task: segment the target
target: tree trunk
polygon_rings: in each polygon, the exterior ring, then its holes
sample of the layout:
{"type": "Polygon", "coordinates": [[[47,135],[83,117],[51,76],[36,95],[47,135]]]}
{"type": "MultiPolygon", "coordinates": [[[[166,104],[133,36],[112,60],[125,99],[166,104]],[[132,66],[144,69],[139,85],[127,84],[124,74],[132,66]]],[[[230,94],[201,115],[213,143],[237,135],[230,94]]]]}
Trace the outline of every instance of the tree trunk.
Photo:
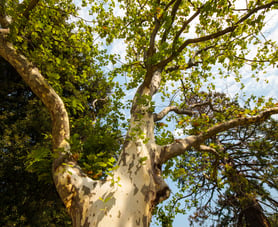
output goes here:
{"type": "Polygon", "coordinates": [[[170,193],[169,188],[160,176],[160,169],[158,165],[158,155],[160,147],[155,144],[153,136],[149,134],[153,129],[153,119],[152,115],[147,113],[140,117],[140,121],[133,118],[131,121],[131,126],[118,162],[117,167],[105,181],[93,181],[81,172],[79,168],[74,162],[67,162],[67,165],[59,165],[54,171],[54,177],[57,188],[72,217],[75,226],[92,226],[105,227],[110,226],[117,227],[129,227],[140,226],[145,227],[149,226],[151,220],[152,212],[156,205],[168,197],[170,193]],[[142,132],[141,136],[138,132],[142,132]]]}
{"type": "Polygon", "coordinates": [[[271,226],[270,223],[264,213],[262,208],[256,199],[250,199],[248,204],[247,205],[245,209],[244,207],[239,216],[239,221],[238,225],[239,227],[244,226],[243,224],[248,227],[269,227],[271,226]]]}
{"type": "Polygon", "coordinates": [[[253,193],[254,188],[250,187],[250,184],[246,177],[237,170],[234,164],[232,159],[226,161],[226,167],[225,169],[227,178],[232,190],[236,194],[237,204],[238,208],[239,206],[240,213],[239,213],[237,226],[240,227],[246,226],[249,227],[270,227],[270,223],[265,215],[263,210],[253,193]]]}

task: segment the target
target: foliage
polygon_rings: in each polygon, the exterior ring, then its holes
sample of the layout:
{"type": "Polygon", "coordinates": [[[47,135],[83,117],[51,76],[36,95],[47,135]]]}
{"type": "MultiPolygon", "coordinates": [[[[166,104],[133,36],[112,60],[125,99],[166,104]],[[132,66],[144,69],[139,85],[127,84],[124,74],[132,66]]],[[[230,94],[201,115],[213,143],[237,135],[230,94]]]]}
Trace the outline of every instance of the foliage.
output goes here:
{"type": "MultiPolygon", "coordinates": [[[[263,29],[267,13],[278,8],[277,1],[246,1],[244,8],[238,8],[236,0],[227,1],[201,0],[184,1],[178,0],[132,1],[82,0],[82,6],[90,5],[91,25],[78,17],[78,9],[72,0],[45,0],[39,1],[29,0],[21,1],[7,0],[0,3],[0,18],[4,12],[12,18],[8,40],[40,70],[54,89],[63,99],[70,117],[71,135],[70,141],[73,155],[88,175],[94,178],[104,178],[115,164],[122,143],[121,126],[127,125],[127,120],[121,113],[121,109],[125,107],[121,98],[132,89],[150,83],[156,70],[161,72],[159,98],[165,106],[174,106],[192,111],[191,115],[183,115],[169,114],[167,118],[156,123],[156,143],[161,146],[178,142],[168,126],[179,130],[182,136],[197,136],[205,133],[213,127],[228,121],[257,115],[263,110],[277,106],[275,99],[252,94],[248,96],[240,96],[245,90],[244,79],[254,78],[261,83],[261,72],[272,67],[277,67],[277,44],[263,35],[263,29]],[[107,74],[104,69],[111,63],[115,65],[117,58],[113,55],[109,55],[105,49],[119,39],[124,40],[126,47],[126,61],[107,74]],[[242,88],[230,98],[226,95],[217,91],[215,80],[223,80],[231,77],[242,88]],[[119,82],[121,77],[125,75],[124,89],[115,82],[115,76],[119,82]],[[247,63],[250,75],[244,75],[241,70],[247,63]]],[[[201,224],[213,217],[216,223],[224,226],[230,223],[238,223],[246,221],[245,209],[249,203],[258,201],[261,206],[268,206],[269,216],[274,223],[277,204],[269,190],[277,190],[277,121],[271,119],[265,122],[256,122],[250,126],[242,126],[209,136],[205,141],[206,146],[212,148],[207,152],[193,147],[180,156],[167,161],[163,167],[165,177],[169,177],[178,184],[180,190],[164,208],[160,207],[156,210],[157,218],[165,226],[170,226],[175,215],[195,208],[196,212],[191,217],[191,221],[201,224]]],[[[22,201],[36,201],[27,193],[33,181],[39,185],[35,197],[41,193],[42,186],[51,182],[50,169],[52,157],[50,143],[51,137],[49,116],[42,104],[29,90],[5,61],[1,60],[1,141],[1,156],[3,168],[1,179],[6,199],[14,181],[14,176],[19,170],[26,180],[20,184],[26,185],[27,191],[22,191],[22,201]],[[13,167],[13,163],[21,163],[13,167]],[[36,174],[40,181],[35,178],[36,174]]],[[[4,199],[4,205],[18,211],[14,216],[7,216],[4,222],[13,224],[32,223],[20,211],[22,204],[14,203],[4,199]]],[[[61,219],[62,226],[67,224],[61,205],[53,202],[57,199],[53,193],[50,197],[50,207],[57,205],[58,213],[46,213],[46,223],[53,223],[54,219],[61,219]]],[[[158,110],[159,102],[148,95],[135,98],[141,106],[147,106],[150,113],[158,110]]]]}

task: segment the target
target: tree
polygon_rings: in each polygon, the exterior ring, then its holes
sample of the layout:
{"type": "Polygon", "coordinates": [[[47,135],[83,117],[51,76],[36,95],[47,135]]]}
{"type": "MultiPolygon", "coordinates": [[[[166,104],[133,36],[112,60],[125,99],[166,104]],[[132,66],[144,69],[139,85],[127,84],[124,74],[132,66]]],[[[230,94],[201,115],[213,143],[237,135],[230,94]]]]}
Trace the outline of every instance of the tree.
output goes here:
{"type": "MultiPolygon", "coordinates": [[[[93,27],[87,26],[81,19],[74,23],[69,23],[70,15],[77,17],[77,9],[70,0],[50,1],[27,0],[22,2],[6,0],[1,2],[0,15],[1,33],[0,40],[0,55],[11,64],[47,109],[51,117],[52,123],[51,133],[53,158],[52,171],[55,186],[71,217],[73,226],[149,226],[152,215],[157,205],[170,196],[170,190],[163,178],[175,163],[174,159],[185,154],[187,158],[194,158],[193,149],[203,156],[209,156],[217,163],[219,154],[224,154],[222,146],[217,140],[224,132],[231,133],[228,137],[234,136],[233,130],[263,123],[273,115],[278,113],[278,107],[273,99],[265,100],[261,97],[250,96],[248,101],[256,104],[254,108],[240,108],[235,97],[231,106],[212,114],[197,109],[207,106],[212,109],[221,105],[224,99],[208,95],[207,90],[211,92],[215,91],[214,79],[219,78],[233,77],[239,82],[245,77],[239,71],[246,63],[250,63],[255,77],[263,68],[276,66],[277,58],[277,47],[275,43],[260,36],[266,14],[278,7],[278,1],[249,1],[244,8],[238,8],[235,1],[183,1],[179,0],[165,1],[119,1],[118,5],[124,12],[125,16],[118,16],[114,13],[115,3],[111,1],[90,2],[93,18],[93,27]],[[98,167],[103,175],[102,179],[93,179],[81,169],[74,157],[72,149],[78,147],[75,142],[70,147],[70,141],[76,137],[70,135],[70,124],[76,124],[76,119],[69,117],[69,107],[80,107],[79,99],[85,96],[76,96],[69,105],[65,88],[60,81],[66,83],[73,80],[68,75],[75,75],[80,80],[90,81],[87,75],[97,79],[100,72],[99,67],[104,66],[109,59],[112,63],[116,59],[98,50],[92,34],[97,34],[108,46],[116,38],[125,39],[127,47],[127,63],[108,74],[108,82],[116,87],[110,100],[120,105],[120,98],[124,91],[112,81],[115,76],[125,73],[129,80],[126,84],[128,89],[137,88],[131,105],[129,126],[121,150],[116,146],[111,155],[117,159],[116,165],[112,167],[106,165],[113,162],[108,158],[98,167]],[[162,139],[155,135],[155,128],[164,135],[168,135],[163,129],[166,124],[162,122],[172,112],[183,116],[177,123],[177,127],[184,126],[185,132],[182,139],[173,139],[170,135],[162,139]],[[164,103],[172,94],[169,90],[169,83],[173,83],[176,87],[174,92],[183,91],[184,95],[177,99],[172,99],[172,103],[159,113],[155,113],[156,106],[154,95],[159,93],[164,103]],[[88,59],[88,64],[82,64],[77,68],[74,54],[76,50],[84,59],[88,59]],[[258,50],[252,59],[248,55],[249,48],[258,50]],[[73,25],[78,26],[75,34],[73,25]],[[197,101],[207,99],[206,103],[197,101]],[[109,167],[104,173],[103,167],[109,167]],[[37,37],[43,37],[40,42],[37,37]]],[[[236,193],[237,198],[241,196],[233,184],[240,172],[235,168],[234,160],[224,159],[229,157],[221,157],[224,161],[225,176],[232,193],[236,193]]],[[[115,115],[105,119],[112,128],[119,125],[116,120],[121,115],[113,108],[115,115]]],[[[205,170],[213,170],[207,178],[213,178],[213,171],[219,165],[207,165],[205,170]]],[[[241,210],[238,224],[245,219],[248,224],[248,216],[241,210]]],[[[246,182],[245,190],[250,184],[242,176],[239,183],[246,182]]],[[[266,215],[261,215],[260,218],[267,227],[266,215]]],[[[87,91],[82,87],[76,87],[75,92],[87,91]]],[[[80,115],[88,113],[81,108],[80,115]]],[[[193,186],[197,182],[192,181],[189,185],[193,186]]],[[[186,171],[181,167],[180,172],[186,171]]],[[[81,2],[86,5],[86,1],[81,2]]]]}

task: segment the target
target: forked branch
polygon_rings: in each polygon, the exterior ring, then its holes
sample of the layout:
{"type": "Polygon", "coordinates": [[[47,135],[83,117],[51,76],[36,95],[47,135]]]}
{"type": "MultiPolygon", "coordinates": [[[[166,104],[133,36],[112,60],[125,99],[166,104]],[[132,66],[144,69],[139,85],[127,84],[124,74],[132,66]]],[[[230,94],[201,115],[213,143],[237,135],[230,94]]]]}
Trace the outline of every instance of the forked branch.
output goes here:
{"type": "Polygon", "coordinates": [[[183,114],[191,116],[193,115],[193,111],[189,110],[190,109],[180,108],[176,106],[169,106],[167,107],[159,113],[158,114],[154,114],[154,121],[158,121],[163,119],[169,112],[175,112],[177,114],[183,114]]]}

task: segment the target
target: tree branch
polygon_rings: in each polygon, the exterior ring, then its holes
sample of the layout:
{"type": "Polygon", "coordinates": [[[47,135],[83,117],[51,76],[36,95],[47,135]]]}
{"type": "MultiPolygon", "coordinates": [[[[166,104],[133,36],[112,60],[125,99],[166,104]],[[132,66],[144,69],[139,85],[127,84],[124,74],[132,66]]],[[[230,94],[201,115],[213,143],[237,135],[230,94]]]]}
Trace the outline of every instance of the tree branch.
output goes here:
{"type": "Polygon", "coordinates": [[[234,128],[240,126],[245,126],[260,122],[262,122],[269,118],[270,116],[274,114],[278,114],[278,107],[274,107],[266,110],[255,116],[247,117],[243,117],[227,121],[228,122],[221,123],[210,128],[205,132],[201,133],[198,137],[204,141],[205,140],[216,134],[227,130],[231,128],[234,128]]]}
{"type": "Polygon", "coordinates": [[[205,145],[201,145],[198,147],[195,148],[199,150],[199,151],[208,152],[213,154],[219,157],[219,154],[216,149],[213,148],[205,145]]]}
{"type": "Polygon", "coordinates": [[[1,36],[6,35],[10,33],[10,29],[9,28],[5,28],[1,29],[0,27],[0,34],[1,36]]]}
{"type": "Polygon", "coordinates": [[[167,37],[168,34],[171,29],[172,25],[173,25],[176,15],[178,9],[180,4],[181,4],[181,0],[177,0],[174,5],[171,13],[171,23],[165,30],[162,37],[161,42],[162,43],[164,43],[166,41],[167,37]]]}
{"type": "Polygon", "coordinates": [[[251,125],[252,124],[262,122],[269,118],[272,114],[278,114],[278,107],[274,107],[266,110],[255,116],[247,117],[243,117],[227,121],[214,126],[196,136],[189,136],[184,139],[175,140],[175,142],[171,144],[165,146],[161,148],[160,159],[160,164],[164,163],[168,160],[172,158],[182,154],[186,150],[194,147],[197,149],[205,150],[208,148],[201,145],[205,140],[221,132],[223,132],[235,127],[251,125]]]}
{"type": "Polygon", "coordinates": [[[252,15],[260,10],[269,8],[273,5],[278,3],[278,1],[274,1],[264,5],[262,5],[249,11],[248,13],[236,22],[233,26],[227,27],[227,28],[212,34],[198,38],[190,39],[186,40],[178,49],[177,52],[181,52],[188,44],[197,43],[213,39],[217,38],[225,34],[232,32],[237,28],[239,24],[246,20],[252,15]]]}
{"type": "Polygon", "coordinates": [[[180,108],[176,106],[169,106],[167,107],[159,113],[157,115],[155,112],[154,116],[154,120],[155,122],[161,120],[170,112],[175,112],[177,114],[185,114],[191,116],[193,115],[193,111],[192,111],[188,109],[180,108]]]}
{"type": "Polygon", "coordinates": [[[165,68],[165,72],[170,72],[181,69],[186,70],[192,68],[193,66],[197,66],[199,64],[203,62],[201,61],[195,61],[195,57],[203,52],[208,50],[214,47],[215,47],[215,45],[211,45],[211,46],[206,47],[199,50],[195,52],[193,56],[189,58],[188,62],[183,66],[185,67],[178,66],[180,65],[171,66],[166,69],[165,68]]]}
{"type": "MultiPolygon", "coordinates": [[[[84,196],[83,186],[93,189],[98,184],[88,177],[81,169],[73,159],[69,156],[70,146],[68,141],[70,136],[69,122],[68,115],[63,102],[59,96],[47,82],[36,67],[22,55],[16,51],[12,44],[7,42],[0,35],[0,55],[10,63],[17,71],[24,80],[45,105],[51,114],[52,122],[53,151],[59,154],[59,156],[53,160],[53,178],[56,188],[66,207],[73,219],[78,221],[83,214],[83,204],[88,197],[82,197],[84,200],[80,200],[80,195],[84,196]]],[[[79,222],[76,226],[80,226],[79,222]]]]}
{"type": "Polygon", "coordinates": [[[3,37],[0,37],[0,55],[10,63],[17,71],[21,76],[25,82],[29,85],[32,90],[42,101],[50,112],[52,120],[53,149],[61,148],[69,152],[69,144],[67,141],[70,135],[68,115],[63,102],[59,96],[47,82],[36,67],[27,59],[22,55],[17,52],[11,43],[6,42],[3,37]]]}
{"type": "Polygon", "coordinates": [[[35,8],[39,1],[40,0],[31,0],[29,4],[23,13],[23,16],[28,19],[32,10],[35,8]]]}
{"type": "MultiPolygon", "coordinates": [[[[152,31],[150,38],[150,43],[147,53],[147,58],[152,57],[155,52],[155,42],[156,36],[158,32],[161,27],[162,23],[161,24],[161,19],[156,17],[158,16],[155,13],[154,18],[155,22],[154,29],[152,31]]],[[[147,68],[148,68],[148,63],[146,64],[147,68]]],[[[146,58],[145,60],[147,60],[146,58]]]]}
{"type": "Polygon", "coordinates": [[[183,26],[181,28],[177,33],[174,38],[173,43],[173,44],[172,48],[173,52],[176,46],[177,41],[180,36],[189,24],[200,14],[201,10],[201,7],[202,9],[204,5],[202,5],[188,20],[184,22],[183,26]]]}

